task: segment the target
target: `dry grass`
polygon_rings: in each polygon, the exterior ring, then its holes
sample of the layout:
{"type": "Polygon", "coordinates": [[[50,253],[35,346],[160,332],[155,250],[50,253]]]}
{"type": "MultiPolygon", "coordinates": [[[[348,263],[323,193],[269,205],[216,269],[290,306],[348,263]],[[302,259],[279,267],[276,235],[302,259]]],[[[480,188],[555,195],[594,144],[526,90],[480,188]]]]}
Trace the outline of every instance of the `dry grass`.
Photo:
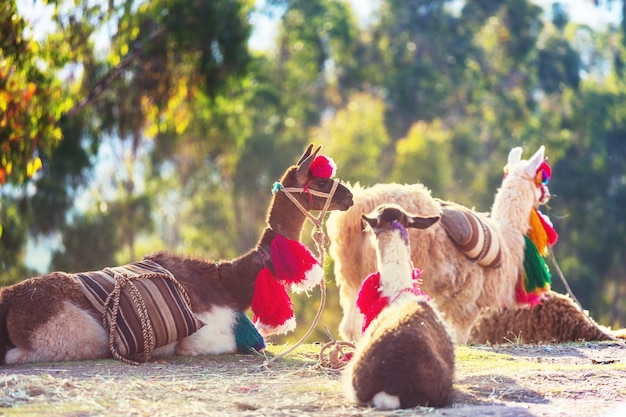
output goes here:
{"type": "Polygon", "coordinates": [[[590,343],[586,344],[549,345],[462,346],[457,348],[456,394],[450,407],[438,410],[426,408],[383,413],[373,409],[348,403],[343,397],[339,374],[319,367],[318,355],[321,345],[311,344],[298,348],[293,354],[268,364],[267,358],[284,351],[286,346],[269,346],[267,355],[232,355],[174,359],[136,366],[126,365],[114,360],[65,363],[44,363],[0,368],[0,415],[11,416],[208,416],[368,416],[397,415],[460,416],[464,415],[519,416],[593,416],[606,414],[626,401],[626,346],[622,343],[590,343]]]}

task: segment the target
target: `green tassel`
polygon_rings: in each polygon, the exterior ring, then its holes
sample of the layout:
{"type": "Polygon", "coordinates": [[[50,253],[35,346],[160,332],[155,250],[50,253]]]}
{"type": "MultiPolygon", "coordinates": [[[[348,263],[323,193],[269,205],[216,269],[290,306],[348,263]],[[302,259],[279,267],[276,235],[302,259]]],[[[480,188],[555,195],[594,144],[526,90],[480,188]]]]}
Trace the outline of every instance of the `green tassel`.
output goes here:
{"type": "Polygon", "coordinates": [[[549,288],[551,281],[551,276],[547,265],[539,253],[536,246],[528,236],[524,236],[525,240],[525,248],[523,266],[524,264],[525,280],[525,288],[528,293],[534,292],[538,289],[549,288]]]}
{"type": "Polygon", "coordinates": [[[246,314],[240,311],[238,313],[238,318],[235,330],[235,336],[237,348],[240,353],[251,353],[254,351],[260,351],[265,348],[265,344],[264,340],[246,314]]]}

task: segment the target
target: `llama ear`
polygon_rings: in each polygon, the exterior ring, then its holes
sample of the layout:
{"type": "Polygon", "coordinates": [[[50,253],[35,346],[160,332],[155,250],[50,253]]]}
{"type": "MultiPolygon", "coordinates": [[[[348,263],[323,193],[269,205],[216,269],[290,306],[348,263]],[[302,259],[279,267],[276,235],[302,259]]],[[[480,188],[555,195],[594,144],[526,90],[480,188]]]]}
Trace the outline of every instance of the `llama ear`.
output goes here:
{"type": "MultiPolygon", "coordinates": [[[[298,164],[298,168],[296,172],[296,178],[300,184],[305,184],[308,179],[309,173],[309,169],[312,162],[315,159],[321,148],[319,145],[316,150],[312,153],[308,152],[309,154],[305,159],[303,154],[304,161],[301,157],[301,162],[298,164]]],[[[313,147],[311,144],[309,148],[313,147]]]]}
{"type": "Polygon", "coordinates": [[[543,144],[531,158],[528,162],[528,164],[525,169],[525,173],[531,177],[534,178],[536,174],[538,169],[544,160],[544,156],[545,148],[543,144]]]}
{"type": "Polygon", "coordinates": [[[362,221],[365,229],[367,226],[368,225],[373,229],[377,226],[378,222],[378,218],[376,217],[368,217],[367,215],[363,214],[362,217],[362,221]]]}
{"type": "Polygon", "coordinates": [[[440,220],[440,216],[429,217],[413,216],[408,216],[409,222],[406,227],[409,227],[419,229],[425,229],[431,226],[440,220]]]}
{"type": "Polygon", "coordinates": [[[521,147],[514,147],[510,152],[508,156],[507,164],[507,168],[512,166],[521,160],[521,156],[523,151],[521,147]]]}
{"type": "Polygon", "coordinates": [[[308,146],[303,154],[300,158],[296,165],[300,165],[310,154],[313,147],[313,144],[308,145],[308,146]]]}

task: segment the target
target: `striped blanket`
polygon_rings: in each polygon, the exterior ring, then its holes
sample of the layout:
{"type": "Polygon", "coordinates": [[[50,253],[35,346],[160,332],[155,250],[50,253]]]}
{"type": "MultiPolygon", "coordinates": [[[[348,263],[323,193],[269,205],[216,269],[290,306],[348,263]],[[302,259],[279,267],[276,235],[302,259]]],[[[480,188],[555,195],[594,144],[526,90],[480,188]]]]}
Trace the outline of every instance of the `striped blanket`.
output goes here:
{"type": "Polygon", "coordinates": [[[497,234],[472,211],[460,205],[454,203],[444,202],[440,202],[442,206],[442,213],[440,222],[448,237],[465,256],[483,266],[494,268],[501,266],[501,245],[497,234]]]}
{"type": "Polygon", "coordinates": [[[125,362],[132,363],[144,362],[150,360],[153,349],[163,346],[181,339],[195,332],[204,325],[191,311],[189,298],[184,289],[170,272],[155,262],[148,260],[143,260],[132,264],[95,271],[73,274],[74,279],[80,284],[86,297],[92,305],[95,311],[101,315],[105,329],[109,332],[109,344],[113,356],[125,362]]]}

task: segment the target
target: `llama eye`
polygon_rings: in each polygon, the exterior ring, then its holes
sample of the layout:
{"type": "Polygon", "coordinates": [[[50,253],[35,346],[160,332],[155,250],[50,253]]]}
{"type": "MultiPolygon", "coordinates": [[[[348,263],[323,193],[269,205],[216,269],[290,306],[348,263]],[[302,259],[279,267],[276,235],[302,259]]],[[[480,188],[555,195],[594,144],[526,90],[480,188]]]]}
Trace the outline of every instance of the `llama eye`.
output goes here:
{"type": "Polygon", "coordinates": [[[317,182],[318,186],[321,188],[327,187],[326,186],[328,182],[329,181],[323,180],[321,180],[317,182]]]}

